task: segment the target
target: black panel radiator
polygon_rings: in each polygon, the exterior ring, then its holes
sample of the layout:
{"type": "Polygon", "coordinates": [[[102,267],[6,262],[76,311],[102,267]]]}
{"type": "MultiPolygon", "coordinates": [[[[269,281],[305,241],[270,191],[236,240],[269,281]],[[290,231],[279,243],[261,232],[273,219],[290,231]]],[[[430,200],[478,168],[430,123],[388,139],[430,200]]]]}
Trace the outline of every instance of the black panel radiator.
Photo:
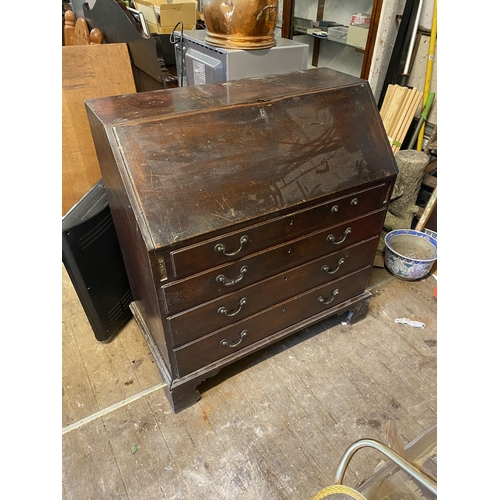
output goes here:
{"type": "Polygon", "coordinates": [[[108,342],[131,319],[132,315],[129,305],[133,299],[121,252],[102,180],[92,188],[67,212],[62,221],[62,260],[82,305],[97,340],[101,342],[108,342]]]}

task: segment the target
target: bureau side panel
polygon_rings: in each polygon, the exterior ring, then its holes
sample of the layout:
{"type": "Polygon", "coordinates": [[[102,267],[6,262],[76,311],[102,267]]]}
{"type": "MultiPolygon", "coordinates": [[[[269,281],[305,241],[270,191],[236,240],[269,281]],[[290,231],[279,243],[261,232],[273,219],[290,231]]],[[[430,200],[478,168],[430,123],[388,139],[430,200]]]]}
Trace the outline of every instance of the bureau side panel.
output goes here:
{"type": "Polygon", "coordinates": [[[132,205],[134,201],[126,179],[126,175],[120,167],[121,159],[112,131],[105,128],[92,111],[87,108],[88,117],[110,208],[136,307],[160,351],[170,372],[170,360],[166,349],[164,332],[155,283],[159,277],[154,254],[150,249],[150,243],[144,240],[147,235],[144,231],[141,222],[136,219],[132,205]]]}

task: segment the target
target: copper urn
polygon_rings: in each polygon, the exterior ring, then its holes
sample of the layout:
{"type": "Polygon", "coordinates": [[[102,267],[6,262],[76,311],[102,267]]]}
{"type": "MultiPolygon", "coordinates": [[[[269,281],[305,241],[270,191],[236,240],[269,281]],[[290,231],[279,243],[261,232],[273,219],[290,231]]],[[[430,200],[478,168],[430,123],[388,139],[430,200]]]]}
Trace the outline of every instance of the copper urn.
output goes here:
{"type": "Polygon", "coordinates": [[[209,44],[220,47],[239,49],[259,49],[272,47],[276,44],[275,37],[275,31],[278,12],[278,0],[203,0],[203,12],[207,30],[205,41],[209,44]]]}

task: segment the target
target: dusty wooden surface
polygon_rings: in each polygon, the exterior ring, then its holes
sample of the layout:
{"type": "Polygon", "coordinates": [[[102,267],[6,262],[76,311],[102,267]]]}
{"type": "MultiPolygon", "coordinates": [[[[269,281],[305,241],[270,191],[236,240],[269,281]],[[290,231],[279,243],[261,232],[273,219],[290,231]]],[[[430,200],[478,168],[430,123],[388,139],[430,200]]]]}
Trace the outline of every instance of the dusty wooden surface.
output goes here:
{"type": "MultiPolygon", "coordinates": [[[[100,344],[96,341],[66,272],[62,272],[63,296],[62,313],[63,369],[62,461],[63,498],[67,500],[129,499],[134,500],[179,499],[306,500],[331,482],[342,453],[355,440],[366,437],[388,442],[382,425],[388,416],[396,421],[401,439],[406,444],[436,422],[436,354],[437,350],[436,303],[432,291],[437,282],[432,276],[420,282],[406,282],[394,279],[383,269],[374,268],[371,280],[373,298],[366,319],[351,326],[342,323],[342,317],[325,321],[232,365],[200,386],[202,397],[198,403],[177,415],[173,414],[163,392],[161,376],[135,322],[131,320],[110,344],[100,344]],[[400,316],[426,323],[424,330],[394,323],[400,316]]],[[[353,486],[369,476],[382,457],[373,450],[357,452],[349,465],[344,483],[353,486]]]]}

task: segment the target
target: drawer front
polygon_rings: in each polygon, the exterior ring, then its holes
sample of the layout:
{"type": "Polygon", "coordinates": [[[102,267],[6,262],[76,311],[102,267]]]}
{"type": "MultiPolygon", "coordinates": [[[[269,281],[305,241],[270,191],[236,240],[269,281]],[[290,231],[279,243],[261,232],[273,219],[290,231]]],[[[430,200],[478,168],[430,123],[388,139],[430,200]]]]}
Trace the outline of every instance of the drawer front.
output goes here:
{"type": "Polygon", "coordinates": [[[307,232],[336,224],[374,210],[382,204],[387,185],[383,184],[378,186],[336,199],[309,209],[298,211],[284,217],[260,224],[172,252],[171,256],[174,273],[176,278],[186,277],[210,268],[222,265],[290,239],[298,237],[307,232]]]}
{"type": "Polygon", "coordinates": [[[317,286],[348,274],[372,264],[376,249],[380,238],[376,236],[370,239],[348,247],[342,250],[326,255],[307,263],[243,288],[237,292],[228,294],[197,307],[172,316],[167,319],[174,346],[178,347],[249,316],[317,286]]]}
{"type": "Polygon", "coordinates": [[[335,250],[339,250],[355,243],[379,234],[385,215],[385,208],[367,216],[328,228],[291,241],[268,250],[249,256],[234,263],[223,266],[171,284],[164,285],[163,290],[166,302],[167,314],[173,314],[191,308],[213,299],[234,291],[320,256],[328,254],[335,250]]]}
{"type": "Polygon", "coordinates": [[[197,341],[174,350],[180,377],[184,376],[256,342],[336,305],[364,292],[372,266],[368,267],[358,272],[328,283],[274,306],[218,331],[197,341]]]}

